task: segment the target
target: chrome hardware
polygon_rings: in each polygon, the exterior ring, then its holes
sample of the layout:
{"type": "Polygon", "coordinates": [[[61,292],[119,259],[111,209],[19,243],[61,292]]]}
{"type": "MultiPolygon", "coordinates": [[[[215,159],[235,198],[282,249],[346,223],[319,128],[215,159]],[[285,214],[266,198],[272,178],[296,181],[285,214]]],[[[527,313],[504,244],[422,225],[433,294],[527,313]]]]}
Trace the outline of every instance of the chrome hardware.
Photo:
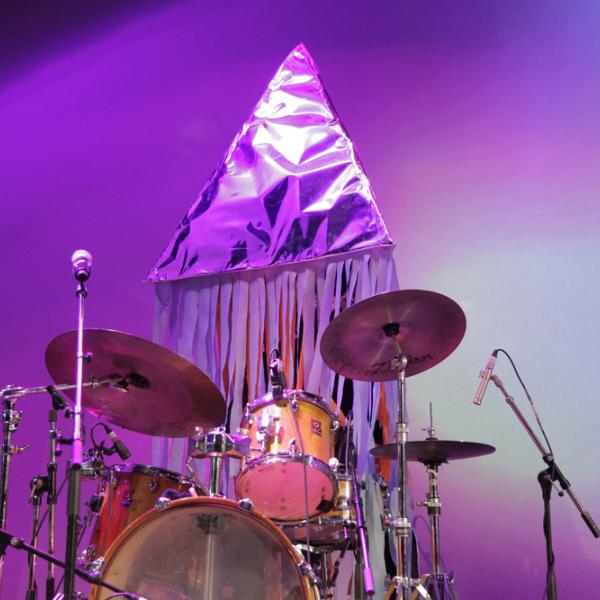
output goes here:
{"type": "Polygon", "coordinates": [[[242,498],[244,499],[240,499],[238,503],[240,507],[248,511],[252,510],[253,509],[253,505],[252,501],[248,498],[242,498]]]}
{"type": "Polygon", "coordinates": [[[95,575],[100,573],[102,570],[104,566],[104,557],[98,557],[90,563],[87,567],[88,572],[89,572],[95,575]]]}
{"type": "Polygon", "coordinates": [[[154,508],[158,511],[164,510],[169,508],[172,502],[169,498],[162,496],[157,499],[154,508]]]}
{"type": "Polygon", "coordinates": [[[300,572],[303,576],[307,577],[309,581],[312,586],[317,586],[319,582],[317,577],[310,565],[306,561],[302,561],[298,566],[300,572]]]}

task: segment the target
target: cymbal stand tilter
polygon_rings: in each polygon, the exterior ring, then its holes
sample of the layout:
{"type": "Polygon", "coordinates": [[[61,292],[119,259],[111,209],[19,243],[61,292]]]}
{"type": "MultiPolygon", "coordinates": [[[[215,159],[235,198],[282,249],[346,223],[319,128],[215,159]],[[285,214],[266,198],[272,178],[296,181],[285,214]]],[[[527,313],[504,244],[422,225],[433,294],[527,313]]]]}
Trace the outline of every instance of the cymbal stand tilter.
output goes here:
{"type": "MultiPolygon", "coordinates": [[[[428,493],[425,501],[419,501],[416,505],[426,507],[428,512],[430,528],[431,568],[431,573],[425,576],[423,582],[428,590],[432,600],[459,600],[454,585],[453,576],[444,573],[441,566],[440,525],[440,519],[442,507],[438,491],[438,470],[443,461],[439,459],[420,460],[426,467],[428,475],[428,493]]],[[[430,426],[427,430],[428,435],[427,440],[432,442],[437,440],[430,403],[430,426]]]]}
{"type": "Polygon", "coordinates": [[[396,355],[392,367],[397,370],[398,394],[398,409],[396,426],[397,462],[398,515],[391,521],[396,533],[397,547],[397,575],[394,579],[394,584],[398,600],[410,600],[412,587],[423,597],[427,598],[419,581],[413,581],[409,572],[409,538],[411,534],[411,526],[407,513],[407,456],[406,445],[409,431],[406,404],[406,369],[408,365],[408,358],[395,338],[400,332],[400,323],[389,323],[383,327],[384,334],[395,341],[396,355]]]}

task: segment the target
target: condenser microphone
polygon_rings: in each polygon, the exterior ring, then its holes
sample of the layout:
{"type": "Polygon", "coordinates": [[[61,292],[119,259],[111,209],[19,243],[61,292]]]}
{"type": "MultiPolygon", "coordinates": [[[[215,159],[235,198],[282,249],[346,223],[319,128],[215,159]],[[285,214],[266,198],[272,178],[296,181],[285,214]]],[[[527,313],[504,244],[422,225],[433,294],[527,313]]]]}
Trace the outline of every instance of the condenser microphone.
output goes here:
{"type": "Polygon", "coordinates": [[[80,282],[85,282],[91,276],[92,256],[88,251],[81,249],[75,251],[72,256],[71,260],[73,267],[73,273],[76,279],[80,282]]]}
{"type": "Polygon", "coordinates": [[[283,392],[286,386],[286,380],[283,368],[283,364],[276,349],[270,354],[273,358],[269,364],[270,378],[270,383],[271,383],[273,399],[280,400],[283,396],[283,392]]]}
{"type": "Polygon", "coordinates": [[[477,389],[474,400],[474,404],[481,405],[487,386],[492,375],[493,369],[497,359],[498,350],[494,350],[491,355],[484,369],[480,372],[480,376],[481,380],[477,389]]]}
{"type": "Polygon", "coordinates": [[[109,427],[105,425],[106,432],[113,443],[113,448],[119,456],[121,460],[126,460],[131,456],[131,452],[120,439],[114,431],[109,427]]]}

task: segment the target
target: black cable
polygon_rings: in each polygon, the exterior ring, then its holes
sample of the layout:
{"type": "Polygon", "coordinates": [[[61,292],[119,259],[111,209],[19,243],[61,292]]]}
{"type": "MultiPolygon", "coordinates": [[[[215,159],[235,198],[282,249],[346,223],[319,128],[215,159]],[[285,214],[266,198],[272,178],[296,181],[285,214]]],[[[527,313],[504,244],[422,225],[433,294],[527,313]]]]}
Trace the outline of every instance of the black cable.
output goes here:
{"type": "Polygon", "coordinates": [[[519,382],[523,389],[530,404],[533,413],[544,438],[547,444],[550,454],[554,455],[551,445],[542,424],[534,404],[533,400],[522,379],[511,357],[508,352],[501,348],[499,348],[494,351],[495,353],[501,352],[507,357],[511,364],[519,382]]]}

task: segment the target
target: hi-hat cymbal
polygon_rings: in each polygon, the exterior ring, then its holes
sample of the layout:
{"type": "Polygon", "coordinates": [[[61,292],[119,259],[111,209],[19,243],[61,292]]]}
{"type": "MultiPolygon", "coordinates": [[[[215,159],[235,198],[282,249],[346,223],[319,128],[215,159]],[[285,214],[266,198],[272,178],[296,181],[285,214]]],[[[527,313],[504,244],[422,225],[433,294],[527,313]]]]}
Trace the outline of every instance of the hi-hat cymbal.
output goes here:
{"type": "Polygon", "coordinates": [[[398,371],[395,366],[398,344],[408,360],[405,375],[411,376],[431,368],[443,360],[458,346],[464,335],[466,327],[466,317],[458,304],[442,294],[420,290],[402,290],[383,293],[370,297],[347,308],[330,323],[323,334],[320,347],[323,360],[335,372],[352,379],[363,381],[383,381],[397,379],[398,371]]]}
{"type": "MultiPolygon", "coordinates": [[[[201,370],[181,356],[161,346],[144,339],[116,331],[100,329],[84,329],[83,350],[90,358],[84,363],[83,382],[114,376],[117,385],[83,389],[82,404],[84,410],[127,429],[150,435],[173,437],[187,437],[194,434],[196,425],[207,429],[224,423],[226,412],[225,401],[219,389],[201,370]]],[[[77,331],[69,331],[58,336],[50,342],[46,350],[45,361],[49,374],[56,383],[70,383],[75,380],[77,331]]],[[[67,393],[74,398],[74,389],[67,393]]]]}
{"type": "MultiPolygon", "coordinates": [[[[430,440],[424,440],[410,441],[406,442],[406,450],[407,460],[412,461],[417,461],[425,464],[436,463],[440,464],[450,461],[481,456],[495,452],[495,447],[487,444],[462,441],[452,441],[432,439],[430,440]]],[[[381,458],[386,458],[397,459],[398,447],[398,443],[392,443],[374,447],[370,452],[371,455],[381,458]]]]}

